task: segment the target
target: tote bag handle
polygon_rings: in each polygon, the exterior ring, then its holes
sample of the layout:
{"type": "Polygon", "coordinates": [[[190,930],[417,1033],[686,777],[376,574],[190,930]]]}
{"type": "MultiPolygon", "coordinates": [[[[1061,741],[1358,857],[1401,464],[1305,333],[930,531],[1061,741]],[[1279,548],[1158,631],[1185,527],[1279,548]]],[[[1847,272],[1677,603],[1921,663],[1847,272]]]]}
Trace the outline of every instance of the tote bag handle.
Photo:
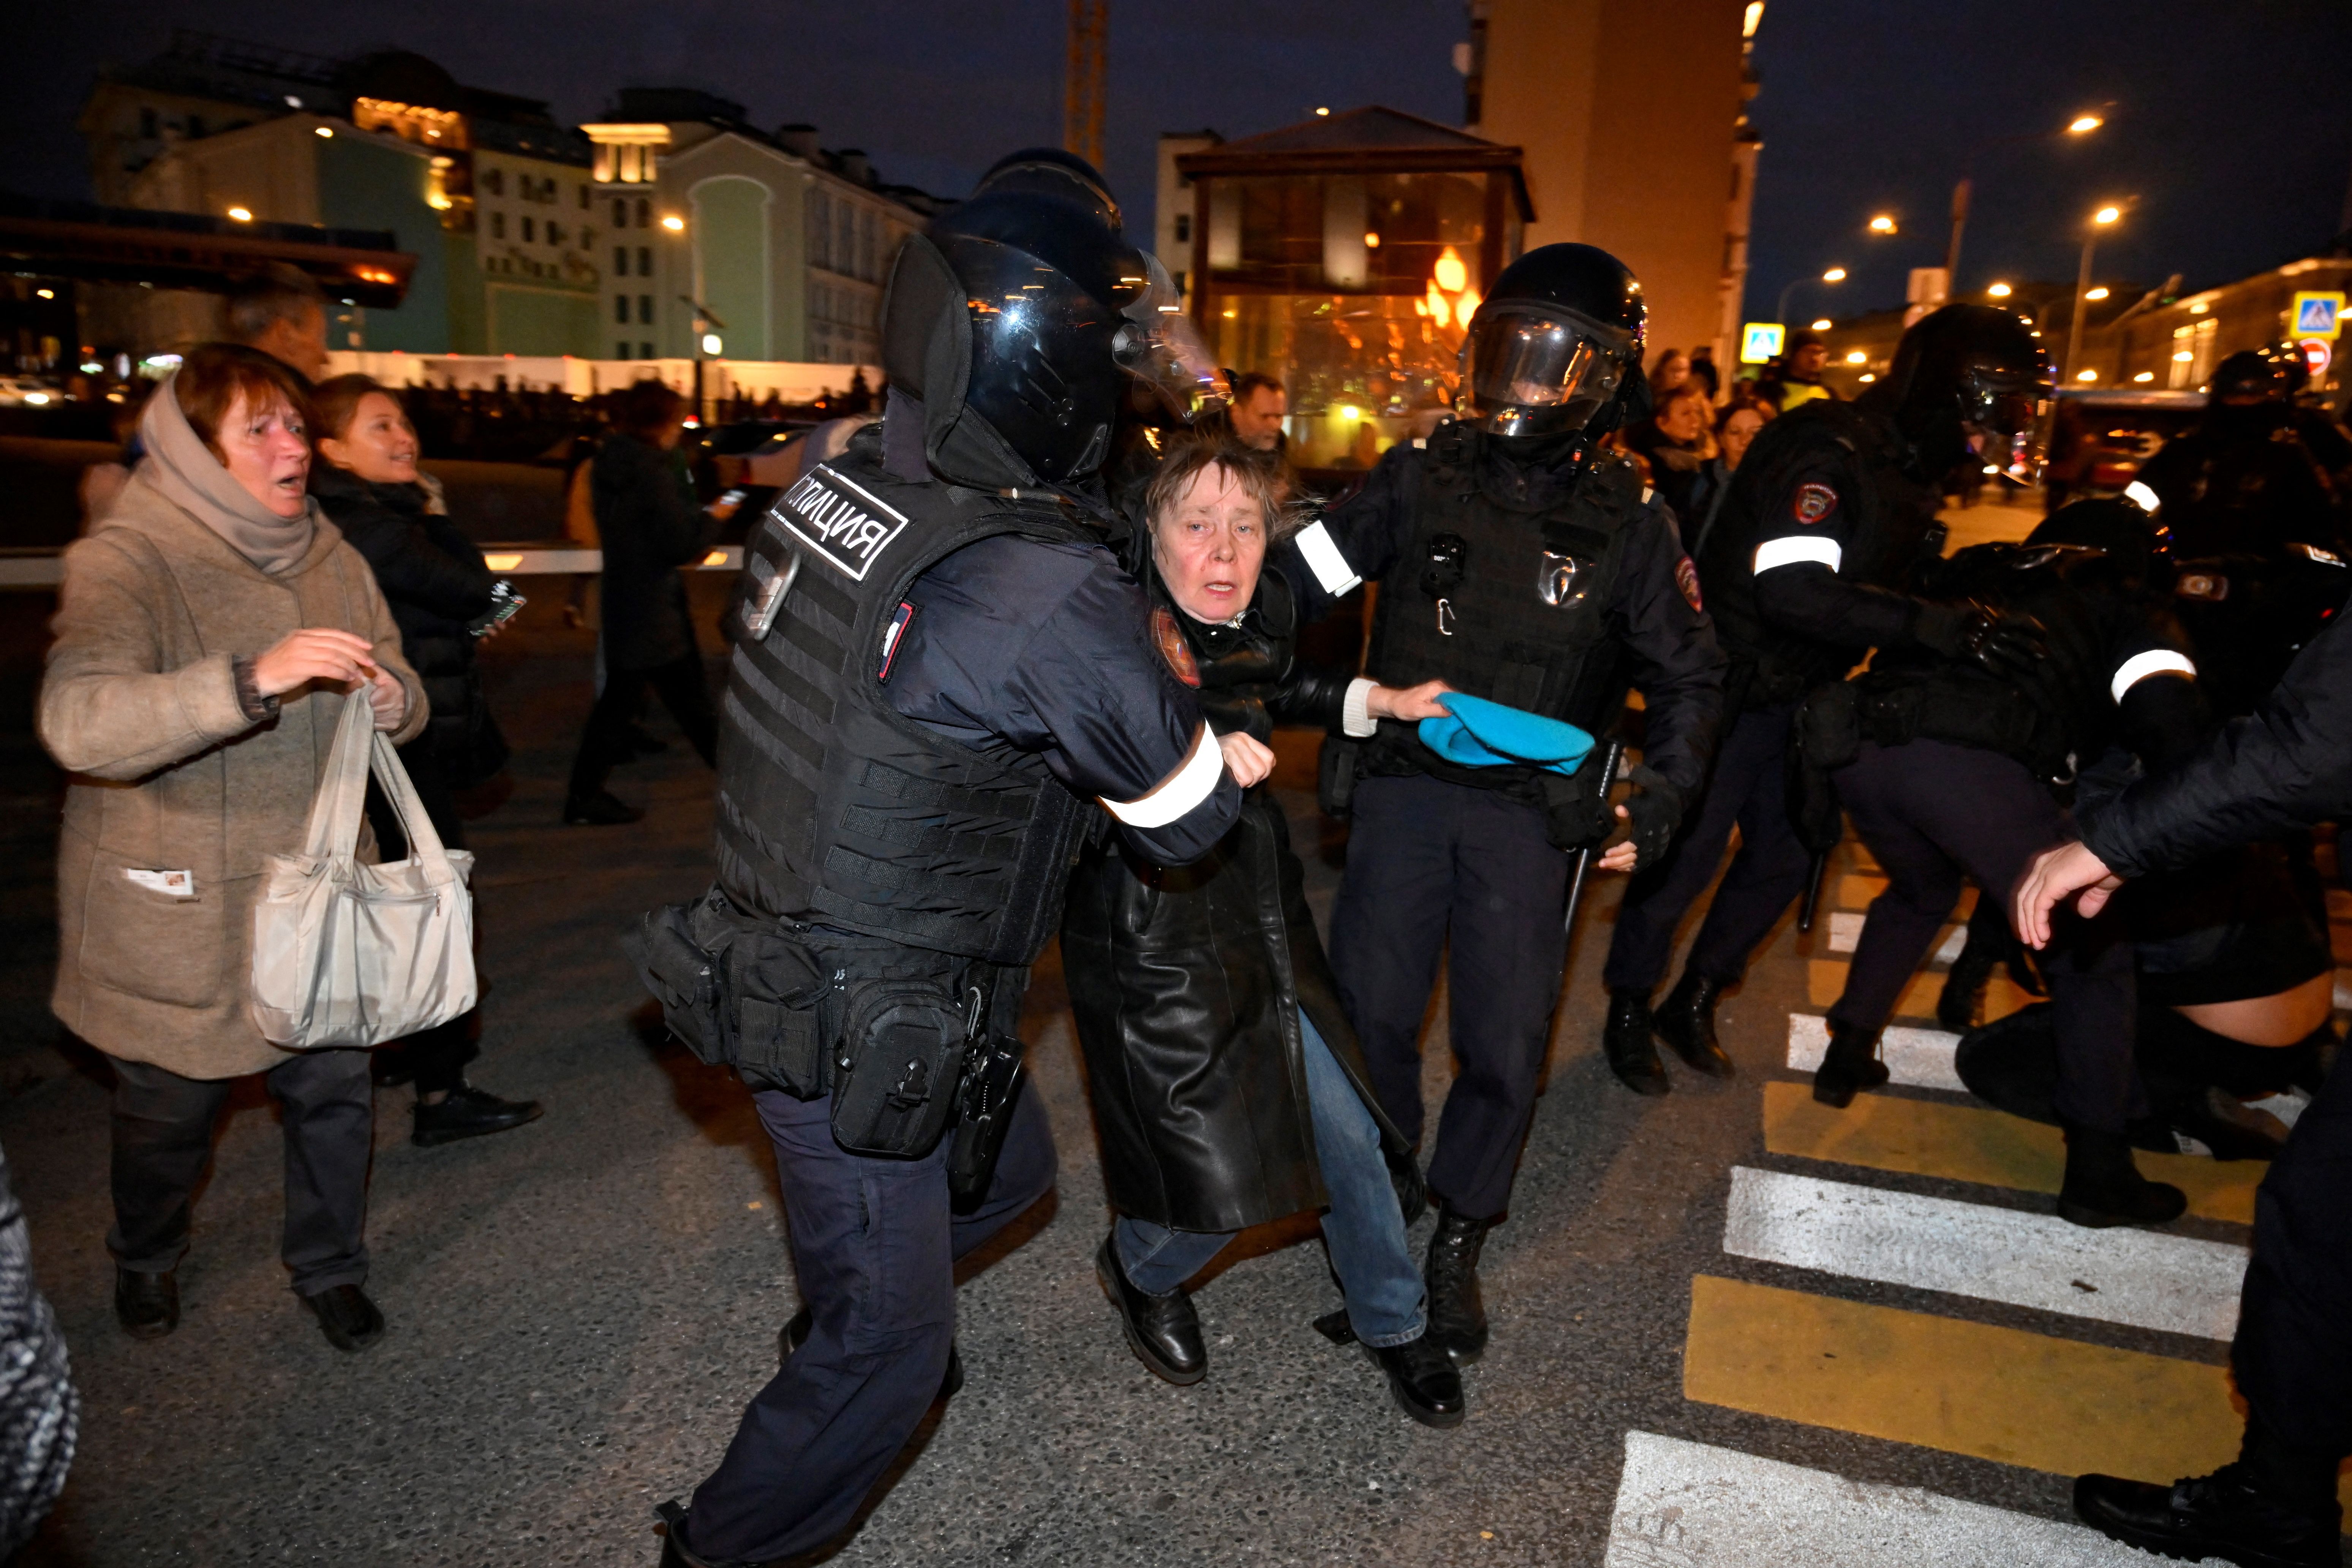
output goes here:
{"type": "Polygon", "coordinates": [[[374,714],[366,687],[346,697],[324,773],[314,799],[306,832],[305,855],[313,861],[352,853],[356,846],[367,778],[373,771],[400,820],[413,856],[426,868],[428,881],[438,885],[457,879],[446,851],[390,740],[373,726],[374,714]]]}

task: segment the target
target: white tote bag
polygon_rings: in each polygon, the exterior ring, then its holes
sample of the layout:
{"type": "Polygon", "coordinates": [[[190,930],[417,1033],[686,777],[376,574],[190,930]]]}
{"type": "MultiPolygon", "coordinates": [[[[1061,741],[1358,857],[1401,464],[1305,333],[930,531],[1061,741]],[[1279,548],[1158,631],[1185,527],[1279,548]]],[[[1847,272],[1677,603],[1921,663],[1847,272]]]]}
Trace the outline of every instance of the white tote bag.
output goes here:
{"type": "Polygon", "coordinates": [[[265,1038],[290,1049],[374,1046],[401,1038],[457,1017],[476,1005],[477,984],[472,954],[471,853],[445,849],[391,742],[376,731],[365,688],[347,699],[330,760],[315,797],[302,854],[273,857],[255,913],[252,1013],[265,1038]],[[407,860],[382,865],[361,864],[354,858],[370,767],[399,815],[411,848],[407,860]]]}

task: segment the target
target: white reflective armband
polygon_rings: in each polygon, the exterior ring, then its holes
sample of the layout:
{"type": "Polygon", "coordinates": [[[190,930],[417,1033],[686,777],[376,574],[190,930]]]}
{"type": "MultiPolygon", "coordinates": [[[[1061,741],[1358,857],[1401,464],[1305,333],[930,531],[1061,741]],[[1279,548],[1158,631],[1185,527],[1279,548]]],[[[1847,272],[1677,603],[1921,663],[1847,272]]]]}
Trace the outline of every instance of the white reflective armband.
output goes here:
{"type": "Polygon", "coordinates": [[[2131,657],[2116,668],[2111,681],[2111,697],[2119,704],[2129,689],[2142,679],[2160,674],[2176,674],[2194,679],[2198,673],[2193,662],[2182,653],[2169,649],[2154,649],[2131,657]]]}
{"type": "Polygon", "coordinates": [[[2142,480],[2135,479],[2125,488],[2124,496],[2152,517],[2159,511],[2161,501],[2156,491],[2142,480]]]}
{"type": "Polygon", "coordinates": [[[1324,592],[1335,598],[1344,595],[1363,581],[1348,564],[1322,521],[1318,521],[1294,536],[1301,555],[1324,592]]]}
{"type": "Polygon", "coordinates": [[[1203,721],[1190,754],[1178,769],[1144,795],[1125,803],[1103,799],[1101,804],[1119,822],[1143,829],[1157,828],[1177,821],[1212,795],[1224,773],[1223,752],[1208,725],[1203,721]]]}
{"type": "Polygon", "coordinates": [[[1378,684],[1370,678],[1360,677],[1351,680],[1347,689],[1342,710],[1342,733],[1351,738],[1368,738],[1377,733],[1377,721],[1369,711],[1369,696],[1378,684]]]}
{"type": "Polygon", "coordinates": [[[1820,563],[1836,573],[1842,564],[1842,549],[1835,541],[1816,537],[1792,536],[1765,542],[1757,546],[1753,559],[1753,574],[1758,575],[1777,567],[1807,563],[1820,563]]]}

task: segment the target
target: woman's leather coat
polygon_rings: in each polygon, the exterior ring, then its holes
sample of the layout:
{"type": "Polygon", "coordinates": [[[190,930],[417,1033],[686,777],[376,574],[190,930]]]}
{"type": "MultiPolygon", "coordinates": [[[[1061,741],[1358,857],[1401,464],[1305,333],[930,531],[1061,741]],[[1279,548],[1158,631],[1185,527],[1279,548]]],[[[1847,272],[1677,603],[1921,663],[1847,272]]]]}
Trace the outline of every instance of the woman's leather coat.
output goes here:
{"type": "MultiPolygon", "coordinates": [[[[1392,1156],[1410,1147],[1380,1110],[1304,896],[1302,867],[1290,847],[1284,812],[1267,784],[1248,791],[1239,822],[1206,858],[1182,868],[1140,864],[1104,834],[1087,845],[1071,883],[1062,938],[1066,978],[1089,1079],[1108,1198],[1120,1214],[1184,1230],[1228,1232],[1326,1205],[1308,1112],[1298,1013],[1304,1008],[1373,1115],[1392,1156]]],[[[1296,608],[1281,574],[1264,572],[1253,604],[1235,625],[1203,625],[1176,608],[1150,573],[1156,637],[1166,652],[1179,642],[1198,672],[1200,704],[1213,731],[1270,740],[1276,720],[1338,728],[1348,679],[1299,670],[1296,663],[1296,608]]]]}

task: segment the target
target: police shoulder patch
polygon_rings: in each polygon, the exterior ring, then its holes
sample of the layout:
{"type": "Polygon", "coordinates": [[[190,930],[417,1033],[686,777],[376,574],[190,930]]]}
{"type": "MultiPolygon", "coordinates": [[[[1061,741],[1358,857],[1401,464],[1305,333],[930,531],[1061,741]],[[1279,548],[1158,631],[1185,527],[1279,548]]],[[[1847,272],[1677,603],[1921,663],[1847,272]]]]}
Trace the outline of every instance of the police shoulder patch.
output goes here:
{"type": "Polygon", "coordinates": [[[908,518],[827,465],[818,465],[779,498],[771,509],[770,519],[810,547],[820,559],[854,580],[863,581],[875,561],[907,526],[908,518]]]}
{"type": "Polygon", "coordinates": [[[1704,614],[1705,610],[1697,574],[1693,562],[1686,554],[1679,558],[1675,570],[1675,580],[1680,592],[1695,612],[1704,614]]]}
{"type": "Polygon", "coordinates": [[[1808,525],[1818,523],[1833,512],[1838,503],[1837,492],[1828,485],[1816,482],[1808,482],[1798,487],[1793,499],[1791,511],[1796,522],[1808,525]]]}
{"type": "Polygon", "coordinates": [[[1164,606],[1154,606],[1151,616],[1151,630],[1155,646],[1177,679],[1188,687],[1197,689],[1201,684],[1201,678],[1192,650],[1171,612],[1164,606]]]}

